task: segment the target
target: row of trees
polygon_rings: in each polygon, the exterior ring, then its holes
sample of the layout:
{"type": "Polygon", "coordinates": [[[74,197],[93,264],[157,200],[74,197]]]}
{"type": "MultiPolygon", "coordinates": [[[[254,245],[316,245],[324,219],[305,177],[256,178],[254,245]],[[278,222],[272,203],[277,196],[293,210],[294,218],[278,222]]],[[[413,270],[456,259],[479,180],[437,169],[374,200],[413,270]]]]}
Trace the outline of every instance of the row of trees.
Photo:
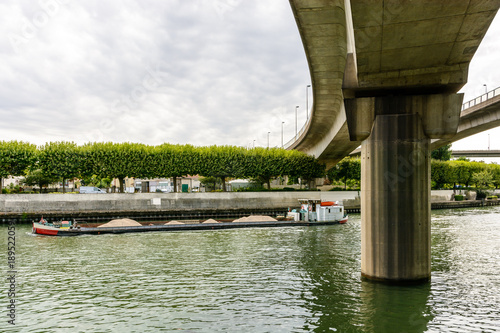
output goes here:
{"type": "Polygon", "coordinates": [[[494,188],[500,187],[500,165],[496,164],[487,164],[483,162],[478,162],[463,160],[446,161],[436,160],[432,160],[431,165],[431,178],[434,188],[441,188],[452,185],[463,185],[466,187],[473,185],[478,188],[496,187],[494,188]]]}
{"type": "MultiPolygon", "coordinates": [[[[500,165],[496,164],[488,164],[481,162],[469,161],[465,159],[453,160],[433,160],[431,162],[431,180],[433,189],[450,188],[456,185],[462,185],[466,187],[473,185],[478,188],[500,187],[500,165]]],[[[357,182],[361,181],[361,162],[359,158],[350,157],[346,157],[333,167],[327,171],[327,176],[330,181],[341,181],[347,189],[347,184],[348,180],[357,182]]]]}
{"type": "MultiPolygon", "coordinates": [[[[15,141],[0,141],[0,179],[9,176],[26,176],[27,183],[40,182],[49,183],[61,180],[65,185],[65,180],[74,178],[93,179],[107,179],[118,178],[120,182],[120,191],[123,191],[123,181],[126,177],[143,178],[175,178],[190,175],[219,178],[225,191],[225,179],[231,177],[252,178],[270,187],[270,180],[277,176],[299,177],[306,181],[325,176],[325,168],[314,158],[298,151],[289,151],[277,148],[268,149],[262,148],[247,149],[233,146],[220,146],[198,147],[187,145],[164,144],[155,146],[133,143],[91,143],[79,146],[72,142],[52,142],[40,147],[28,143],[15,141]]],[[[431,163],[431,178],[434,188],[441,188],[461,184],[467,187],[473,184],[477,187],[500,186],[500,165],[462,160],[450,161],[433,159],[431,163]]],[[[348,180],[359,182],[361,178],[361,162],[359,158],[346,157],[326,173],[330,181],[341,181],[347,187],[348,180]]],[[[447,151],[450,147],[445,147],[441,155],[447,151]]]]}
{"type": "Polygon", "coordinates": [[[97,177],[98,178],[118,178],[120,182],[120,191],[123,192],[123,182],[126,177],[143,178],[174,178],[174,185],[177,177],[189,175],[200,175],[206,177],[219,177],[225,187],[225,179],[229,177],[256,178],[269,185],[271,178],[280,176],[299,177],[305,180],[310,180],[324,176],[325,167],[314,158],[298,151],[289,151],[277,148],[266,149],[262,148],[247,149],[242,147],[228,146],[219,146],[197,147],[189,145],[164,144],[156,146],[133,143],[91,143],[79,146],[72,142],[52,142],[40,147],[27,143],[15,141],[0,141],[0,178],[38,173],[47,178],[64,182],[68,179],[97,177]]]}

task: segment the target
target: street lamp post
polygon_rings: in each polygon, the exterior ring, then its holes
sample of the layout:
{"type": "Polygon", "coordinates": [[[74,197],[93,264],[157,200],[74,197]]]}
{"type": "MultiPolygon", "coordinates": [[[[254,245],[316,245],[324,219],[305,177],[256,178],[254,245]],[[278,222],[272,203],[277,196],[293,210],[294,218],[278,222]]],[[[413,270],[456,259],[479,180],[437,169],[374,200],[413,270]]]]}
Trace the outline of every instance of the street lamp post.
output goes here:
{"type": "Polygon", "coordinates": [[[270,144],[269,139],[270,132],[268,130],[267,137],[267,142],[268,140],[267,148],[269,149],[270,148],[270,144]]]}
{"type": "Polygon", "coordinates": [[[307,85],[306,88],[306,119],[308,120],[309,111],[308,102],[308,88],[312,87],[310,86],[312,85],[307,85]]]}
{"type": "Polygon", "coordinates": [[[256,140],[254,138],[253,143],[253,148],[255,148],[255,142],[256,140]]]}
{"type": "Polygon", "coordinates": [[[297,110],[299,107],[300,106],[296,106],[295,111],[295,132],[296,132],[295,136],[295,140],[297,140],[297,133],[298,135],[297,126],[297,110]]]}
{"type": "Polygon", "coordinates": [[[485,92],[487,95],[488,90],[487,89],[487,84],[483,84],[483,85],[485,88],[485,92]]]}
{"type": "Polygon", "coordinates": [[[283,126],[285,122],[283,121],[282,120],[281,129],[281,145],[282,149],[284,147],[283,142],[283,126]]]}

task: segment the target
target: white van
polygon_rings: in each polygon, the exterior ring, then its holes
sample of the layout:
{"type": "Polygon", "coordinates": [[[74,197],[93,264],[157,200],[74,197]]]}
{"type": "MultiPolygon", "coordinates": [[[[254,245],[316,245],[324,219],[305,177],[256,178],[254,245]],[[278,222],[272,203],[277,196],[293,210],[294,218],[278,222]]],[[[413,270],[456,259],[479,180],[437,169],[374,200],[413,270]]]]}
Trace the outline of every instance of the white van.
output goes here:
{"type": "Polygon", "coordinates": [[[80,192],[78,193],[92,193],[90,194],[99,193],[106,193],[106,191],[102,189],[96,187],[90,186],[81,186],[80,188],[80,192]]]}

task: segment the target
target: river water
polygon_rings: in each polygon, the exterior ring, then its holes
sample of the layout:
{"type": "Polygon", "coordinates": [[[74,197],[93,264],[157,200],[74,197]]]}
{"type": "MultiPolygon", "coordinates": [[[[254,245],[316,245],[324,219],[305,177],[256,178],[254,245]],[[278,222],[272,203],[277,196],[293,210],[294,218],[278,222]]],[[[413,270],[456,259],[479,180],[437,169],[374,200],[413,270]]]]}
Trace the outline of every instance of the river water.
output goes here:
{"type": "MultiPolygon", "coordinates": [[[[32,236],[30,226],[16,225],[16,326],[7,324],[7,287],[1,295],[2,311],[0,331],[33,332],[332,332],[492,332],[500,330],[500,206],[465,210],[442,210],[432,212],[432,282],[418,286],[397,287],[362,281],[360,277],[360,215],[351,215],[347,225],[250,229],[65,237],[32,236]]],[[[0,255],[3,275],[7,277],[7,226],[1,226],[0,255]]]]}

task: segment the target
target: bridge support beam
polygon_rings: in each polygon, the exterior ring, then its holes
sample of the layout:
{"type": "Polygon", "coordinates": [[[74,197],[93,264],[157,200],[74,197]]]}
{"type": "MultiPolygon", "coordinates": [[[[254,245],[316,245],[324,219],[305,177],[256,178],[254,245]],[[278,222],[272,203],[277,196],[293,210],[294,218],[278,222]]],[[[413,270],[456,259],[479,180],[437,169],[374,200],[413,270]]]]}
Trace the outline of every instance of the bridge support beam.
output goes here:
{"type": "Polygon", "coordinates": [[[462,96],[454,94],[438,94],[436,95],[409,95],[361,98],[346,100],[346,112],[351,140],[363,140],[361,156],[362,171],[361,204],[362,210],[361,273],[365,278],[393,283],[412,283],[429,280],[431,272],[430,233],[430,138],[450,136],[457,131],[462,96]]]}

